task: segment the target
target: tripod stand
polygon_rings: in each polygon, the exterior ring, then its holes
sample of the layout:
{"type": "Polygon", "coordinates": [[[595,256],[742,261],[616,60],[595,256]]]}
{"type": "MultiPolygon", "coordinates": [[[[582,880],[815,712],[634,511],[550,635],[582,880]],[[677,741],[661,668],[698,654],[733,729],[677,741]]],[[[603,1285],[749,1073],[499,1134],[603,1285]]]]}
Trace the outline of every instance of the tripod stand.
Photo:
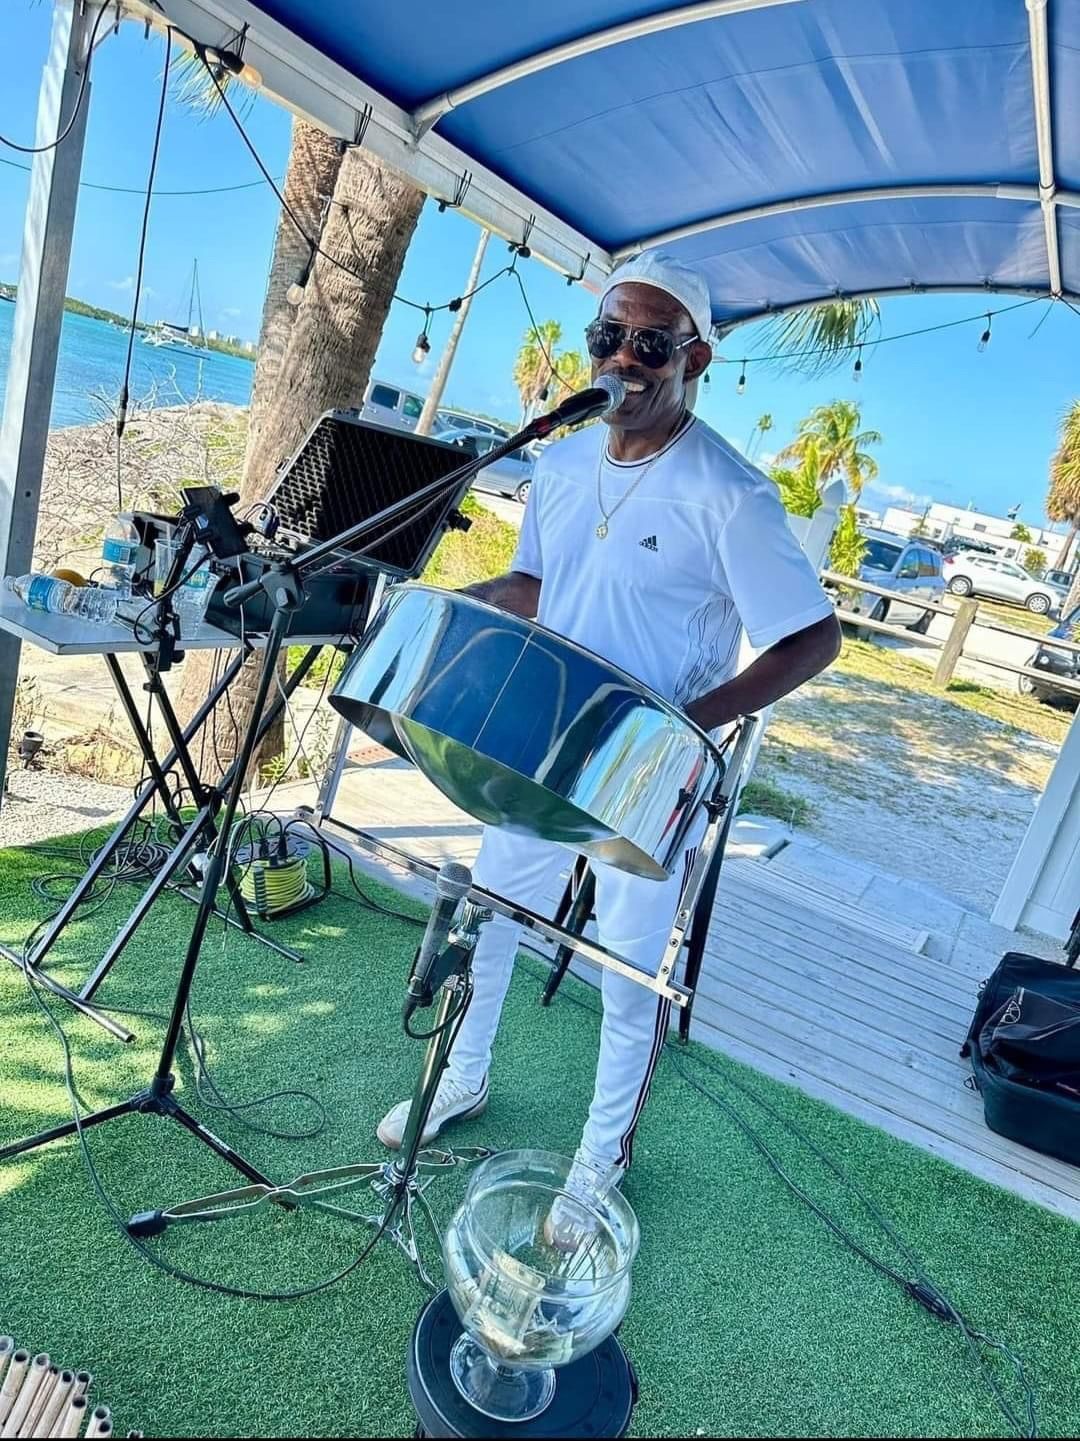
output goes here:
{"type": "Polygon", "coordinates": [[[481,926],[493,912],[466,901],[460,921],[435,961],[425,999],[440,990],[434,1025],[422,1035],[406,1028],[409,1035],[429,1042],[414,1090],[400,1151],[394,1160],[347,1165],[302,1175],[284,1185],[256,1184],[210,1195],[164,1209],[138,1214],[129,1223],[129,1232],[138,1237],[156,1236],[173,1224],[211,1222],[247,1214],[267,1204],[302,1205],[378,1228],[399,1247],[430,1291],[439,1289],[425,1268],[415,1222],[419,1213],[437,1244],[440,1240],[439,1228],[425,1193],[435,1178],[444,1171],[485,1158],[490,1152],[483,1148],[462,1148],[450,1151],[422,1149],[423,1136],[439,1082],[471,997],[471,960],[481,926]],[[373,1213],[352,1211],[337,1204],[339,1197],[357,1190],[368,1190],[382,1205],[373,1213]]]}
{"type": "MultiPolygon", "coordinates": [[[[254,1181],[265,1181],[263,1174],[175,1101],[173,1068],[202,941],[210,918],[217,910],[217,896],[224,871],[228,842],[244,778],[257,745],[283,710],[292,691],[300,684],[322,649],[312,645],[290,677],[284,689],[267,711],[265,703],[274,671],[264,672],[259,701],[240,754],[234,762],[235,772],[218,836],[204,878],[192,939],[185,956],[170,1017],[155,1073],[146,1087],[124,1101],[89,1114],[78,1122],[68,1122],[0,1148],[0,1162],[124,1115],[139,1114],[166,1116],[181,1125],[237,1170],[254,1181]]],[[[187,853],[205,827],[201,810],[181,841],[187,853]]]]}

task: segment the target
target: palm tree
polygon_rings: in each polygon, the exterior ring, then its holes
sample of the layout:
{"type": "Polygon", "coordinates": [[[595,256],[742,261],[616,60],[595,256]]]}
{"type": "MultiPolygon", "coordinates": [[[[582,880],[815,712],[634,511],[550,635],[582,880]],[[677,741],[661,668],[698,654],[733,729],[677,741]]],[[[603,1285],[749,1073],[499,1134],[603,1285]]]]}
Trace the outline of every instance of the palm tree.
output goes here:
{"type": "Polygon", "coordinates": [[[828,404],[816,407],[800,424],[797,438],[777,457],[781,461],[794,459],[801,461],[811,442],[819,449],[822,482],[827,481],[840,472],[849,484],[853,499],[857,499],[867,481],[871,481],[878,475],[878,465],[865,447],[882,444],[881,434],[874,430],[860,430],[861,410],[855,402],[836,400],[828,404]]]}
{"type": "Polygon", "coordinates": [[[527,422],[535,408],[547,398],[549,387],[553,379],[551,366],[555,359],[555,349],[562,336],[561,326],[557,321],[547,320],[527,330],[514,365],[513,377],[521,398],[523,410],[522,425],[527,422]]]}
{"type": "MultiPolygon", "coordinates": [[[[1047,517],[1052,521],[1067,521],[1070,528],[1055,564],[1056,568],[1062,568],[1067,564],[1069,552],[1080,525],[1080,400],[1076,400],[1062,416],[1059,442],[1050,464],[1050,480],[1046,504],[1047,517]]],[[[1080,585],[1075,580],[1063,607],[1063,613],[1073,609],[1080,599],[1080,585]]]]}
{"type": "Polygon", "coordinates": [[[821,453],[818,444],[810,439],[804,448],[798,468],[772,467],[768,473],[779,489],[782,503],[789,514],[810,519],[822,505],[821,488],[822,482],[821,453]]]}
{"type": "MultiPolygon", "coordinates": [[[[244,465],[239,485],[241,510],[260,498],[271,486],[279,469],[323,410],[359,406],[424,196],[409,180],[360,147],[351,147],[342,152],[332,139],[303,121],[296,121],[283,193],[306,233],[318,241],[317,253],[283,211],[279,221],[262,319],[244,465]]],[[[233,684],[229,724],[218,729],[220,759],[227,764],[238,747],[251,714],[258,669],[256,656],[233,684]]],[[[190,716],[206,695],[213,658],[209,652],[188,653],[180,701],[182,713],[190,716]]],[[[260,753],[263,760],[281,750],[281,731],[270,733],[260,753]]]]}
{"type": "Polygon", "coordinates": [[[752,459],[755,453],[755,440],[758,446],[763,438],[773,427],[774,423],[771,413],[764,413],[756,422],[748,438],[746,449],[747,458],[752,459]]]}
{"type": "Polygon", "coordinates": [[[591,364],[576,350],[568,350],[553,356],[555,373],[549,376],[545,405],[553,406],[558,405],[571,394],[586,387],[591,379],[591,364]]]}
{"type": "Polygon", "coordinates": [[[880,310],[876,300],[869,298],[856,300],[836,300],[794,310],[767,321],[761,328],[754,351],[770,356],[768,364],[782,372],[797,373],[813,378],[821,376],[835,369],[860,345],[871,342],[880,324],[880,310]]]}

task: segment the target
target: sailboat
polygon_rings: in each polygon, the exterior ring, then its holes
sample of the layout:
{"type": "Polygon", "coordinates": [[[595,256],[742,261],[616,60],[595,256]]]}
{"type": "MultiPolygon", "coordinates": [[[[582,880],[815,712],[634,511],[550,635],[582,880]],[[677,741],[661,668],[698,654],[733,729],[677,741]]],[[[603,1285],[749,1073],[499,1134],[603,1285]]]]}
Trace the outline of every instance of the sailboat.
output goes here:
{"type": "Polygon", "coordinates": [[[207,353],[198,274],[198,260],[194,259],[189,292],[187,320],[186,325],[160,320],[149,326],[143,334],[142,342],[153,346],[202,353],[207,353]],[[197,313],[198,327],[193,326],[193,318],[197,313]]]}

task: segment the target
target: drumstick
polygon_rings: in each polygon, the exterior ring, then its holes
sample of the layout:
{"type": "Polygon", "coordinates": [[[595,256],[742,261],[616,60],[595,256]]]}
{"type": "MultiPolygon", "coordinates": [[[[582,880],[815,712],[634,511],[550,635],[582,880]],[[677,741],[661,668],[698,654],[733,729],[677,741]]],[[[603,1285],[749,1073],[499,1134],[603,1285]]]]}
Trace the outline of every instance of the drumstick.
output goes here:
{"type": "Polygon", "coordinates": [[[78,1396],[86,1396],[93,1379],[92,1374],[85,1370],[79,1370],[75,1374],[74,1394],[78,1396]]]}
{"type": "Polygon", "coordinates": [[[110,1408],[104,1405],[98,1405],[92,1412],[90,1421],[85,1434],[86,1438],[105,1437],[112,1435],[113,1426],[110,1408]]]}
{"type": "Polygon", "coordinates": [[[66,1411],[62,1415],[59,1427],[53,1434],[63,1438],[70,1438],[77,1437],[87,1408],[87,1403],[85,1395],[78,1395],[73,1393],[70,1397],[66,1411]]]}
{"type": "Polygon", "coordinates": [[[72,1371],[65,1369],[59,1373],[44,1409],[32,1434],[36,1437],[49,1437],[56,1434],[57,1424],[68,1403],[76,1377],[72,1371]]]}
{"type": "Polygon", "coordinates": [[[29,1352],[21,1348],[13,1353],[3,1386],[0,1390],[0,1423],[4,1423],[14,1404],[30,1362],[29,1352]]]}
{"type": "Polygon", "coordinates": [[[3,1439],[16,1437],[33,1403],[36,1393],[48,1370],[50,1362],[48,1354],[43,1352],[36,1354],[26,1372],[17,1398],[9,1413],[0,1435],[3,1439]]]}
{"type": "Polygon", "coordinates": [[[31,1437],[49,1401],[59,1375],[59,1368],[51,1363],[37,1390],[32,1404],[20,1429],[20,1437],[31,1437]]]}

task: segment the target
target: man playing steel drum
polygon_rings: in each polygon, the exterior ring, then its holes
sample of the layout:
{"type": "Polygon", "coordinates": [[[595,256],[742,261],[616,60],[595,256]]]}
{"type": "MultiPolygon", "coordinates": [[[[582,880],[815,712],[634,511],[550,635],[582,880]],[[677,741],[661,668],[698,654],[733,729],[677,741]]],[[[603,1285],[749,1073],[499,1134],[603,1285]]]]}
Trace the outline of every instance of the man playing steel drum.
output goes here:
{"type": "MultiPolygon", "coordinates": [[[[699,378],[711,362],[708,285],[699,273],[657,252],[648,252],[615,271],[605,286],[599,316],[585,330],[594,375],[615,374],[627,385],[627,399],[599,425],[585,428],[546,448],[537,462],[512,571],[468,590],[484,601],[540,623],[639,678],[708,732],[767,706],[827,667],[839,652],[840,631],[833,607],[789,528],[775,486],[688,409],[699,378]],[[735,672],[743,629],[760,655],[738,676],[735,672]]],[[[633,1140],[668,1026],[670,1003],[632,981],[605,970],[602,981],[603,1017],[595,1090],[577,1156],[616,1183],[631,1161],[633,1140]]],[[[492,1047],[521,929],[498,916],[484,926],[473,960],[474,994],[432,1108],[425,1144],[453,1119],[476,1116],[486,1108],[492,1047]]],[[[652,974],[657,970],[705,819],[690,833],[684,864],[662,883],[593,862],[600,943],[652,974]]],[[[487,827],[473,873],[476,884],[549,916],[551,891],[568,860],[563,847],[487,827]]],[[[410,1103],[402,1101],[380,1123],[377,1136],[390,1148],[400,1147],[410,1103]]]]}

